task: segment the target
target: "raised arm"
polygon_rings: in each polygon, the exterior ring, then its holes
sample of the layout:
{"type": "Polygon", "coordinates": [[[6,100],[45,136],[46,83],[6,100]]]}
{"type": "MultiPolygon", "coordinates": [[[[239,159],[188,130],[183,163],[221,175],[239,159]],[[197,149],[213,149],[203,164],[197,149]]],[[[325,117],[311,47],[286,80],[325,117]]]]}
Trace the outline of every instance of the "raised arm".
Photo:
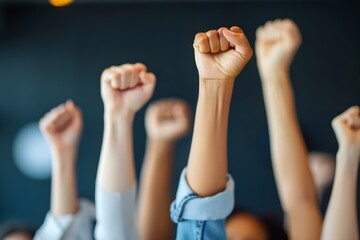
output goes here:
{"type": "Polygon", "coordinates": [[[155,84],[155,77],[153,73],[148,73],[144,64],[137,64],[125,64],[118,67],[110,67],[103,72],[101,79],[101,93],[104,104],[104,129],[103,142],[98,169],[97,178],[96,208],[98,221],[95,234],[97,239],[134,239],[134,224],[136,181],[135,175],[133,145],[133,137],[132,128],[135,114],[152,96],[155,84]]]}
{"type": "Polygon", "coordinates": [[[232,27],[230,30],[226,28],[221,28],[218,30],[211,30],[205,33],[198,33],[195,38],[194,42],[195,58],[199,74],[199,92],[192,143],[188,164],[187,179],[192,190],[200,196],[204,197],[213,195],[224,190],[227,182],[227,141],[228,117],[233,87],[236,78],[251,58],[253,53],[251,48],[243,31],[238,27],[232,27]]]}
{"type": "Polygon", "coordinates": [[[263,26],[259,27],[257,31],[256,42],[256,50],[257,62],[262,84],[270,135],[271,148],[273,168],[282,206],[288,219],[289,223],[290,238],[295,240],[300,239],[320,239],[322,221],[317,200],[316,192],[309,166],[306,147],[304,141],[297,118],[292,87],[289,73],[291,63],[301,43],[301,35],[295,23],[290,20],[277,20],[268,22],[263,26]]]}
{"type": "Polygon", "coordinates": [[[173,226],[169,215],[169,211],[171,200],[171,184],[172,168],[175,148],[178,141],[189,132],[191,123],[190,110],[186,102],[175,99],[164,99],[154,103],[147,109],[146,116],[147,147],[142,170],[139,197],[139,207],[138,218],[140,235],[142,240],[152,240],[171,239],[173,235],[173,226]],[[156,216],[156,221],[153,220],[156,216]]]}
{"type": "Polygon", "coordinates": [[[333,120],[332,125],[336,135],[339,145],[339,149],[337,155],[335,179],[330,200],[326,214],[322,234],[322,240],[335,240],[339,239],[346,240],[359,240],[356,199],[358,170],[360,158],[360,108],[357,106],[351,108],[333,120]]]}
{"type": "Polygon", "coordinates": [[[80,110],[74,105],[72,101],[67,101],[67,102],[53,109],[40,120],[40,127],[42,132],[51,148],[53,166],[52,171],[51,202],[51,214],[55,216],[72,215],[76,213],[78,209],[76,174],[76,162],[79,142],[81,137],[82,129],[82,116],[80,110]]]}
{"type": "Polygon", "coordinates": [[[233,87],[235,79],[245,66],[252,56],[253,52],[243,31],[238,27],[222,28],[204,33],[198,33],[195,37],[194,43],[195,59],[199,74],[199,92],[192,143],[187,168],[183,172],[181,176],[176,199],[173,203],[171,213],[173,220],[178,223],[177,232],[177,239],[226,239],[225,226],[225,219],[232,211],[234,204],[234,184],[232,178],[227,173],[227,139],[228,117],[233,87]]]}

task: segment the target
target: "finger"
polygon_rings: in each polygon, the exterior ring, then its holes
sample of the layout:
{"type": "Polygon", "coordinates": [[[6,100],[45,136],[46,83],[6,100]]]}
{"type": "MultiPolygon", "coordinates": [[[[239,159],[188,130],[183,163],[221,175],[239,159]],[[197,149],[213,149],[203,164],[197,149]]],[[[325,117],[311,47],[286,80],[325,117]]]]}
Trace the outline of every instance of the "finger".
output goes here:
{"type": "Polygon", "coordinates": [[[147,68],[144,64],[140,63],[135,63],[134,66],[139,72],[144,71],[146,72],[147,70],[147,68]]]}
{"type": "Polygon", "coordinates": [[[70,99],[66,101],[65,106],[68,110],[70,110],[74,108],[75,107],[74,102],[70,99]]]}
{"type": "Polygon", "coordinates": [[[145,72],[147,71],[147,67],[143,64],[141,63],[138,63],[134,64],[134,69],[133,67],[134,73],[134,77],[135,77],[131,83],[130,88],[136,87],[139,83],[141,83],[140,77],[139,76],[140,72],[145,72]]]}
{"type": "Polygon", "coordinates": [[[118,72],[113,70],[113,67],[104,71],[102,78],[103,83],[108,84],[111,88],[116,89],[121,89],[121,73],[118,72]]]}
{"type": "Polygon", "coordinates": [[[280,27],[282,24],[283,20],[279,19],[277,19],[273,21],[273,26],[276,27],[280,27]]]}
{"type": "Polygon", "coordinates": [[[253,52],[249,42],[248,41],[245,35],[240,28],[239,28],[237,28],[236,27],[236,32],[234,32],[231,30],[225,30],[223,31],[224,35],[229,42],[231,47],[231,44],[235,46],[235,50],[241,55],[243,59],[247,59],[247,60],[251,58],[253,54],[253,52]],[[237,32],[239,31],[239,29],[241,30],[241,32],[237,32]]]}
{"type": "Polygon", "coordinates": [[[194,47],[198,48],[198,50],[202,53],[209,53],[211,51],[209,43],[209,40],[206,34],[207,33],[199,33],[197,34],[196,34],[194,42],[194,47]]]}
{"type": "Polygon", "coordinates": [[[52,121],[50,125],[49,125],[52,130],[56,131],[60,131],[64,129],[70,124],[72,117],[71,113],[69,111],[65,111],[62,113],[57,115],[53,121],[52,121]]]}
{"type": "Polygon", "coordinates": [[[155,87],[156,79],[155,75],[152,73],[141,72],[139,75],[140,80],[143,85],[142,86],[143,91],[151,95],[152,95],[153,91],[155,87]]]}
{"type": "Polygon", "coordinates": [[[219,29],[218,32],[220,40],[220,50],[222,51],[226,51],[230,49],[230,44],[229,42],[225,37],[223,33],[224,30],[228,28],[223,27],[219,29]]]}
{"type": "Polygon", "coordinates": [[[336,132],[340,132],[340,130],[346,128],[348,125],[349,127],[348,121],[348,117],[354,109],[355,108],[351,107],[341,114],[334,118],[332,122],[332,126],[335,131],[336,132]]]}
{"type": "Polygon", "coordinates": [[[184,134],[189,131],[190,127],[190,121],[191,123],[190,116],[190,112],[188,106],[185,102],[180,102],[182,103],[175,104],[172,109],[173,114],[174,116],[174,120],[180,124],[185,132],[184,133],[184,134]]]}
{"type": "Polygon", "coordinates": [[[136,70],[136,69],[133,64],[125,64],[120,67],[128,74],[123,76],[125,76],[128,78],[124,79],[123,80],[125,89],[126,88],[131,88],[136,85],[137,85],[139,81],[138,78],[138,74],[136,70]]]}
{"type": "Polygon", "coordinates": [[[263,35],[264,31],[264,26],[261,26],[257,28],[256,33],[256,37],[257,39],[261,39],[263,35]]]}
{"type": "Polygon", "coordinates": [[[352,106],[346,113],[346,121],[350,128],[356,129],[360,128],[360,108],[357,106],[352,106]]]}
{"type": "Polygon", "coordinates": [[[73,101],[72,100],[68,100],[66,103],[66,107],[69,112],[71,113],[72,117],[72,118],[76,119],[80,119],[78,120],[82,121],[82,116],[81,109],[75,105],[73,101]]]}
{"type": "Polygon", "coordinates": [[[183,121],[186,126],[187,129],[190,129],[191,117],[191,111],[189,106],[185,101],[179,100],[182,102],[178,102],[174,108],[174,113],[175,118],[179,119],[179,118],[183,121]]]}
{"type": "Polygon", "coordinates": [[[215,30],[211,30],[206,33],[206,34],[209,40],[210,49],[211,53],[218,53],[220,50],[220,41],[218,32],[215,30]]]}
{"type": "MultiPolygon", "coordinates": [[[[243,33],[242,29],[236,26],[232,26],[230,29],[230,31],[238,33],[243,33]]],[[[235,44],[230,42],[230,45],[233,49],[235,46],[235,44]]]]}
{"type": "Polygon", "coordinates": [[[113,76],[116,78],[111,81],[111,85],[114,86],[115,89],[124,90],[129,88],[132,76],[131,75],[132,73],[130,69],[126,67],[121,67],[115,67],[110,69],[117,73],[118,74],[113,76]]]}

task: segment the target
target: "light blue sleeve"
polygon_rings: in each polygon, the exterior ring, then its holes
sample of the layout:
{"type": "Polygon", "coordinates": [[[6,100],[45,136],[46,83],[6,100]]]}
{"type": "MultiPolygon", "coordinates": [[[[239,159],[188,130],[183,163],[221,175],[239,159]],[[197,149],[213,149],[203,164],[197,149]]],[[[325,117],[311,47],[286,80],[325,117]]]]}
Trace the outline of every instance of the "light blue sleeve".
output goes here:
{"type": "Polygon", "coordinates": [[[71,214],[59,216],[55,216],[51,214],[51,212],[48,213],[43,224],[36,233],[34,240],[50,240],[73,239],[86,240],[93,239],[93,223],[95,219],[95,208],[93,203],[87,200],[81,200],[79,203],[79,211],[75,214],[71,214]]]}
{"type": "Polygon", "coordinates": [[[136,196],[136,185],[135,185],[127,190],[123,192],[116,193],[108,192],[104,191],[97,186],[96,189],[96,214],[97,222],[95,228],[95,240],[138,240],[135,224],[136,196]]]}
{"type": "Polygon", "coordinates": [[[210,197],[201,198],[192,191],[186,180],[186,167],[182,172],[175,201],[171,204],[171,217],[174,222],[177,223],[177,239],[186,240],[198,239],[199,240],[208,240],[213,239],[222,240],[222,239],[226,240],[225,225],[225,218],[232,212],[235,203],[234,190],[234,182],[231,176],[229,174],[226,189],[222,192],[210,197]]]}

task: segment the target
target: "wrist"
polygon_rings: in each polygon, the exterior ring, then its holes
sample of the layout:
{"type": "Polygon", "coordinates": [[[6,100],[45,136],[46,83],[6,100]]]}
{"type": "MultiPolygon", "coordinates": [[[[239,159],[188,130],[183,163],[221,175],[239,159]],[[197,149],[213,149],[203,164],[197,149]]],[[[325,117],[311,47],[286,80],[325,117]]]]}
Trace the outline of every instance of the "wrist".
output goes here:
{"type": "Polygon", "coordinates": [[[53,171],[62,173],[63,172],[71,172],[75,171],[76,160],[77,154],[77,150],[73,149],[75,150],[62,151],[61,153],[55,152],[52,153],[52,160],[53,158],[52,165],[53,171]]]}
{"type": "Polygon", "coordinates": [[[175,139],[169,139],[157,138],[149,137],[147,141],[147,144],[150,148],[162,151],[168,150],[170,149],[171,151],[174,147],[177,140],[175,139]]]}
{"type": "Polygon", "coordinates": [[[235,79],[216,79],[200,78],[199,81],[199,95],[200,97],[213,98],[223,101],[224,97],[226,99],[231,99],[233,87],[234,85],[235,79]]]}
{"type": "Polygon", "coordinates": [[[285,66],[274,65],[264,68],[260,68],[260,71],[259,71],[262,82],[264,83],[271,81],[280,81],[283,79],[289,79],[290,73],[289,68],[285,66]]]}
{"type": "Polygon", "coordinates": [[[105,127],[115,128],[132,127],[133,121],[134,121],[135,113],[129,112],[118,113],[110,112],[105,112],[104,115],[104,121],[105,127]]]}
{"type": "Polygon", "coordinates": [[[336,162],[337,166],[335,167],[338,169],[346,169],[352,171],[358,171],[360,157],[359,155],[359,151],[356,149],[352,148],[340,147],[337,153],[336,160],[337,158],[336,162]]]}
{"type": "Polygon", "coordinates": [[[235,80],[234,78],[209,78],[200,76],[199,79],[200,88],[201,87],[206,87],[210,88],[211,87],[230,87],[232,88],[234,84],[235,80]]]}

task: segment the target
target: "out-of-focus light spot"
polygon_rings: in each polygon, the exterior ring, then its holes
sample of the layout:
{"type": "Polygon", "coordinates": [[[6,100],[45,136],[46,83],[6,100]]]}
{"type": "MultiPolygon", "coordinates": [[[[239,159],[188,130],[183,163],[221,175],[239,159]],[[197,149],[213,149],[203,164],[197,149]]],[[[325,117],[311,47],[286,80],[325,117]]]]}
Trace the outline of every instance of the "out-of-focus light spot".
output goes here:
{"type": "Polygon", "coordinates": [[[49,0],[49,1],[53,6],[57,7],[61,7],[69,5],[74,2],[72,1],[74,0],[49,0]]]}
{"type": "Polygon", "coordinates": [[[13,147],[14,160],[16,165],[22,173],[31,178],[38,179],[48,179],[51,175],[51,153],[49,148],[46,142],[41,133],[37,121],[26,125],[19,131],[15,139],[13,147]]]}

